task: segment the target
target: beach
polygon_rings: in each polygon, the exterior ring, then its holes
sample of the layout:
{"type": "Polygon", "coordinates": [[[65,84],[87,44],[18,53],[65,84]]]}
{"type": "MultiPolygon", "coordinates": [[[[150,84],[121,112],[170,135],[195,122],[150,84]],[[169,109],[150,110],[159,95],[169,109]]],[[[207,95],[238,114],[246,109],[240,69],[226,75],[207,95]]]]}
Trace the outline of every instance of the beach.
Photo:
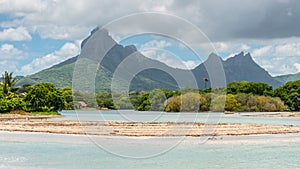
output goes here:
{"type": "Polygon", "coordinates": [[[0,120],[0,131],[36,132],[63,134],[93,135],[106,136],[135,136],[139,137],[146,136],[162,136],[166,137],[175,136],[190,136],[194,137],[205,136],[237,136],[246,135],[269,134],[277,134],[300,133],[300,126],[290,125],[264,124],[250,124],[228,123],[223,123],[209,124],[198,122],[131,122],[109,121],[89,121],[67,120],[53,120],[52,118],[58,116],[48,116],[14,115],[1,115],[0,120]]]}

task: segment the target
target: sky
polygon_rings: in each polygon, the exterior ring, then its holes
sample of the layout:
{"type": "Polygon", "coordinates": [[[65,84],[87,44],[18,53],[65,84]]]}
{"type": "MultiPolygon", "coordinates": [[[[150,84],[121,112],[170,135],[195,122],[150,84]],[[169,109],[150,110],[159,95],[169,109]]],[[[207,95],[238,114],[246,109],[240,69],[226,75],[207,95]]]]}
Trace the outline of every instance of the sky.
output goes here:
{"type": "MultiPolygon", "coordinates": [[[[81,41],[88,36],[95,27],[106,25],[122,17],[138,13],[151,12],[175,16],[195,25],[209,40],[219,55],[224,59],[231,57],[242,51],[249,52],[255,61],[273,76],[300,72],[300,0],[184,0],[151,0],[147,1],[131,0],[79,0],[75,1],[71,0],[0,0],[0,72],[7,71],[14,72],[15,75],[27,75],[35,73],[79,54],[81,41]]],[[[179,34],[193,44],[189,47],[175,39],[146,34],[131,37],[126,39],[126,30],[110,35],[123,45],[133,44],[147,57],[159,60],[173,67],[189,69],[193,68],[203,61],[193,54],[191,48],[201,48],[201,42],[197,41],[197,37],[188,33],[176,32],[170,29],[172,25],[167,18],[157,18],[164,19],[166,24],[154,25],[162,30],[168,29],[175,34],[179,34]]],[[[140,26],[135,28],[139,31],[150,25],[148,19],[138,21],[140,26]]],[[[123,29],[131,29],[128,25],[123,29]]],[[[130,25],[135,25],[133,21],[130,25]]]]}

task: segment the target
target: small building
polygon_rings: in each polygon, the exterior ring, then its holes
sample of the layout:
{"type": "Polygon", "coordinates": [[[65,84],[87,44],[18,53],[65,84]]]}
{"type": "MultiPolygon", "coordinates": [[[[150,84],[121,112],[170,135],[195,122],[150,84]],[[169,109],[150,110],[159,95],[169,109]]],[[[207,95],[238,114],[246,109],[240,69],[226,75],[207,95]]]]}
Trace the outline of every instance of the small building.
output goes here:
{"type": "Polygon", "coordinates": [[[79,108],[79,109],[84,108],[88,107],[87,106],[87,103],[83,101],[80,101],[78,102],[79,106],[78,104],[79,108]]]}

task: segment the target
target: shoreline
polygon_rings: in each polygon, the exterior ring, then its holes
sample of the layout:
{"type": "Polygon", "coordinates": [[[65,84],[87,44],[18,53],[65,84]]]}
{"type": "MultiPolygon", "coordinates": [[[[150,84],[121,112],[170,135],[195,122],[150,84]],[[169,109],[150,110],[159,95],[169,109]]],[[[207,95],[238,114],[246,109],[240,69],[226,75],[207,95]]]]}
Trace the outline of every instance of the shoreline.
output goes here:
{"type": "Polygon", "coordinates": [[[168,144],[170,142],[174,143],[174,140],[180,141],[180,144],[243,144],[267,144],[285,143],[289,144],[291,143],[295,143],[299,144],[300,140],[300,133],[278,134],[265,134],[251,135],[229,136],[213,136],[202,139],[198,137],[187,136],[182,139],[182,137],[158,137],[155,139],[151,139],[154,137],[140,137],[108,136],[94,136],[71,134],[62,134],[52,133],[36,132],[0,131],[1,136],[0,141],[7,142],[12,142],[19,143],[23,142],[38,143],[52,143],[75,144],[95,144],[96,139],[98,143],[101,140],[107,142],[122,140],[128,142],[139,142],[143,140],[148,144],[152,144],[156,142],[168,144]]]}
{"type": "Polygon", "coordinates": [[[300,133],[300,126],[286,125],[260,124],[247,124],[231,123],[211,124],[188,122],[128,122],[106,121],[81,121],[81,122],[74,120],[54,120],[50,119],[58,116],[41,116],[8,115],[4,116],[0,116],[0,131],[23,132],[38,132],[60,134],[90,135],[103,136],[118,136],[141,137],[151,137],[156,136],[160,137],[187,136],[195,137],[212,136],[241,136],[246,135],[269,134],[277,134],[300,133]]]}
{"type": "Polygon", "coordinates": [[[248,115],[249,114],[243,115],[241,116],[256,117],[292,117],[290,118],[295,117],[300,117],[300,112],[273,112],[271,113],[265,113],[255,114],[255,113],[248,115]]]}

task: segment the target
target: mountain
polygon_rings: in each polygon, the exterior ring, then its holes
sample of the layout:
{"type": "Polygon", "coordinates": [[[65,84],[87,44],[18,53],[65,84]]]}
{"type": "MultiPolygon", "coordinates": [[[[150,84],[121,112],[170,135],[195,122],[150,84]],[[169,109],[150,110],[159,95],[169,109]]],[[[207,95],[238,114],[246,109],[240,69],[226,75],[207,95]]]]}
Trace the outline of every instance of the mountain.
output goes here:
{"type": "Polygon", "coordinates": [[[291,81],[300,80],[300,73],[296,73],[296,74],[283,75],[274,77],[274,79],[277,79],[275,80],[282,82],[280,83],[285,83],[291,81]]]}
{"type": "Polygon", "coordinates": [[[18,81],[17,85],[21,86],[25,84],[34,84],[40,82],[48,82],[56,84],[57,87],[70,86],[76,84],[79,90],[93,90],[94,86],[96,91],[104,91],[109,90],[113,87],[123,90],[133,90],[137,91],[146,90],[152,90],[155,88],[165,88],[175,90],[181,87],[197,87],[204,88],[205,84],[203,79],[209,77],[208,85],[217,86],[223,86],[233,81],[239,81],[244,80],[258,82],[265,82],[275,87],[279,87],[282,83],[272,78],[265,70],[255,63],[249,53],[245,55],[243,52],[235,56],[224,61],[214,53],[210,54],[207,60],[192,70],[185,70],[172,68],[161,62],[147,58],[138,51],[134,45],[123,46],[114,41],[106,30],[100,30],[97,28],[92,31],[90,36],[83,41],[81,45],[81,54],[49,68],[41,71],[32,75],[27,76],[18,81]],[[112,80],[115,82],[112,87],[112,80]]]}
{"type": "MultiPolygon", "coordinates": [[[[224,61],[218,56],[214,53],[210,54],[210,55],[206,61],[198,66],[193,70],[194,74],[197,74],[199,78],[197,78],[197,79],[199,86],[203,87],[203,80],[205,77],[209,77],[207,71],[205,67],[213,67],[213,64],[216,63],[218,58],[223,66],[223,70],[218,70],[220,72],[223,71],[226,77],[226,82],[227,84],[233,81],[244,81],[242,80],[253,82],[263,82],[267,83],[275,88],[279,87],[282,83],[273,78],[267,71],[262,68],[254,61],[249,53],[245,54],[242,52],[224,61]]],[[[217,67],[213,69],[221,69],[217,67]]],[[[216,73],[215,73],[217,77],[218,74],[216,73]]]]}
{"type": "MultiPolygon", "coordinates": [[[[89,64],[84,65],[84,69],[87,65],[91,67],[92,63],[95,63],[94,67],[98,66],[96,76],[90,78],[94,78],[96,91],[105,91],[110,89],[112,79],[117,68],[120,69],[119,65],[126,59],[132,63],[130,67],[138,67],[142,68],[151,66],[147,69],[140,72],[132,79],[130,86],[130,90],[152,90],[155,88],[159,88],[178,89],[177,83],[167,72],[178,72],[180,75],[185,70],[174,69],[158,61],[147,58],[137,51],[136,47],[132,45],[123,47],[123,46],[116,43],[109,35],[107,31],[95,29],[88,38],[83,41],[81,45],[82,49],[80,55],[67,60],[63,62],[34,74],[25,77],[18,81],[17,85],[21,86],[25,84],[34,84],[40,82],[48,82],[56,84],[57,87],[72,86],[72,81],[74,73],[76,73],[75,67],[76,63],[79,59],[86,59],[93,62],[89,64]],[[109,49],[101,61],[100,65],[98,65],[99,61],[98,55],[101,52],[106,50],[109,49]]],[[[78,71],[78,73],[82,73],[77,80],[83,83],[87,83],[88,80],[82,78],[89,76],[94,72],[87,73],[86,70],[78,71]]],[[[120,88],[124,88],[127,87],[121,84],[125,83],[123,79],[118,79],[119,81],[120,88]]],[[[187,85],[189,79],[185,79],[187,85]]],[[[129,71],[126,67],[124,72],[129,71]]],[[[82,84],[83,87],[86,84],[82,84]]]]}

